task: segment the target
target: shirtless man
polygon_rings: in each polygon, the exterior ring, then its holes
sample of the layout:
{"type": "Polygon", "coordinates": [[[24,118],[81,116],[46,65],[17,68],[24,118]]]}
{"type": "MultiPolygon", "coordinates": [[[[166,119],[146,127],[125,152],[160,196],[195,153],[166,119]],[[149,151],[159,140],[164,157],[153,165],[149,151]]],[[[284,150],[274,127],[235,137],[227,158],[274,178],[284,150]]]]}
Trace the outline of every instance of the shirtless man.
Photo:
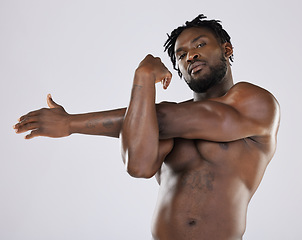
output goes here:
{"type": "Polygon", "coordinates": [[[172,75],[160,60],[149,55],[141,62],[135,72],[131,97],[128,108],[95,113],[72,115],[67,114],[62,106],[55,103],[49,95],[47,99],[50,109],[41,109],[22,116],[15,128],[17,133],[32,131],[25,138],[30,139],[37,136],[62,137],[73,133],[94,134],[121,138],[122,146],[122,158],[130,175],[134,177],[149,178],[155,175],[160,185],[158,201],[155,211],[152,230],[153,238],[161,240],[240,240],[245,232],[247,207],[250,200],[259,185],[267,166],[274,154],[276,147],[276,136],[279,124],[279,107],[275,98],[266,90],[246,82],[241,82],[234,85],[230,65],[233,53],[230,37],[217,20],[205,20],[203,15],[199,15],[197,18],[174,30],[166,43],[166,48],[175,68],[193,91],[194,99],[180,103],[165,103],[155,104],[155,83],[162,82],[164,88],[168,88],[172,75]]]}

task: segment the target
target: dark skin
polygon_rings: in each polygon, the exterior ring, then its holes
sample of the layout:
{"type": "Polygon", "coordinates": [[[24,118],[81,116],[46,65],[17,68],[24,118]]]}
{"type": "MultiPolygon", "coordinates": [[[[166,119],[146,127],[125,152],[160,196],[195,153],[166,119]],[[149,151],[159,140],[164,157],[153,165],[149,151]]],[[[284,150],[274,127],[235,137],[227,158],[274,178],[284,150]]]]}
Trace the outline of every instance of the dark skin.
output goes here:
{"type": "Polygon", "coordinates": [[[194,81],[203,81],[211,72],[211,66],[219,65],[222,55],[226,62],[226,71],[222,79],[202,93],[194,92],[194,100],[177,104],[173,103],[155,104],[155,83],[162,82],[165,88],[169,85],[172,75],[159,59],[149,55],[141,62],[135,73],[130,103],[127,109],[77,115],[69,115],[48,96],[49,109],[42,109],[23,116],[15,127],[17,133],[32,131],[26,138],[39,136],[60,137],[75,133],[94,134],[115,137],[120,135],[122,143],[122,156],[130,176],[149,178],[155,175],[160,185],[159,195],[153,221],[152,232],[154,239],[167,240],[201,240],[241,240],[245,230],[247,206],[260,183],[267,165],[273,156],[276,148],[276,136],[279,124],[279,106],[274,97],[267,91],[254,85],[242,82],[234,85],[228,57],[232,55],[232,46],[227,43],[221,44],[209,30],[202,28],[191,28],[183,31],[176,41],[175,50],[179,68],[187,82],[194,81]]]}

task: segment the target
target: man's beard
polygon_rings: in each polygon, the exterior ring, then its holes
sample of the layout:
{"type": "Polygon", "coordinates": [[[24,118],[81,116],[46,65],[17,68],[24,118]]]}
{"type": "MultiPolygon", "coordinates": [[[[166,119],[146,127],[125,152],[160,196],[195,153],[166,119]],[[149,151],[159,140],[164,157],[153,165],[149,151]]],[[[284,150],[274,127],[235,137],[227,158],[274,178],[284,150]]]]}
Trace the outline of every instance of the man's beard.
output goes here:
{"type": "Polygon", "coordinates": [[[215,85],[221,82],[226,73],[227,69],[227,62],[223,55],[222,56],[219,63],[215,66],[210,66],[210,73],[201,77],[197,79],[191,79],[191,81],[187,81],[184,77],[184,79],[190,88],[192,90],[197,93],[203,93],[215,85]]]}

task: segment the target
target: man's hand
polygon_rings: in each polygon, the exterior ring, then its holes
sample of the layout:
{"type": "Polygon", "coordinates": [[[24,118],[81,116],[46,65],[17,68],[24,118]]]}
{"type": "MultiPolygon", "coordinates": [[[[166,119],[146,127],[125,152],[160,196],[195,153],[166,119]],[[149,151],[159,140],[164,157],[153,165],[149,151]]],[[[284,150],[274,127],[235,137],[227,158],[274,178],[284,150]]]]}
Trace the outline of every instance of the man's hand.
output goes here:
{"type": "Polygon", "coordinates": [[[137,72],[152,73],[155,78],[155,83],[161,82],[163,84],[163,88],[166,89],[169,85],[171,81],[172,75],[171,73],[163,63],[162,63],[160,58],[159,57],[155,57],[150,54],[148,54],[141,62],[139,65],[139,66],[136,71],[137,72]]]}
{"type": "Polygon", "coordinates": [[[65,111],[63,107],[54,102],[50,94],[47,94],[47,103],[50,108],[43,108],[39,110],[33,111],[19,118],[19,122],[13,127],[17,133],[22,133],[27,131],[31,131],[30,134],[26,135],[24,139],[31,139],[38,136],[44,136],[56,138],[68,136],[71,134],[69,128],[69,119],[70,115],[65,111]]]}

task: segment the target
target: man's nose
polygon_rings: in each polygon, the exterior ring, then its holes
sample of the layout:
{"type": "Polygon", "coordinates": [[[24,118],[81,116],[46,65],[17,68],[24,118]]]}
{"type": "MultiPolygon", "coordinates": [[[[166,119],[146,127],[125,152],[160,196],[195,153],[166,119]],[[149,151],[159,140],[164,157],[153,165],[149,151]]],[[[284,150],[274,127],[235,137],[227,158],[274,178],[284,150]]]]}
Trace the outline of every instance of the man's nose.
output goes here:
{"type": "Polygon", "coordinates": [[[193,52],[189,52],[187,56],[187,62],[191,62],[199,58],[200,57],[199,53],[192,51],[193,52]]]}

